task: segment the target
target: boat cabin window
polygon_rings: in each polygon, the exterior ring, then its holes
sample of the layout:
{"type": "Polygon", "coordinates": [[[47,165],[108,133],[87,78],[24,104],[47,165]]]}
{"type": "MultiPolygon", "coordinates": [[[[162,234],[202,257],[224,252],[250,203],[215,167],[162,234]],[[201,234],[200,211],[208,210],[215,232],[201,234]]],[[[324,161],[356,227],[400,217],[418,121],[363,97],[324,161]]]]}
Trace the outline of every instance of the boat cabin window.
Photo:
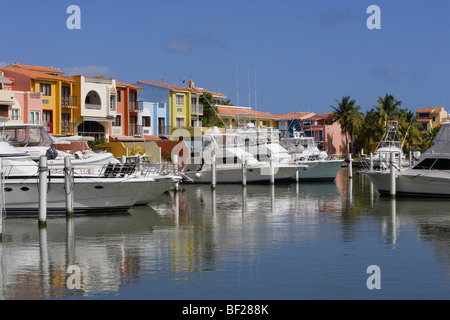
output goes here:
{"type": "Polygon", "coordinates": [[[415,170],[450,170],[450,159],[446,159],[442,158],[443,159],[433,158],[426,158],[419,163],[415,166],[412,168],[415,170]]]}
{"type": "Polygon", "coordinates": [[[5,127],[1,129],[2,134],[9,136],[8,142],[14,146],[18,147],[33,146],[49,146],[53,143],[53,139],[51,137],[47,132],[44,127],[5,127]]]}

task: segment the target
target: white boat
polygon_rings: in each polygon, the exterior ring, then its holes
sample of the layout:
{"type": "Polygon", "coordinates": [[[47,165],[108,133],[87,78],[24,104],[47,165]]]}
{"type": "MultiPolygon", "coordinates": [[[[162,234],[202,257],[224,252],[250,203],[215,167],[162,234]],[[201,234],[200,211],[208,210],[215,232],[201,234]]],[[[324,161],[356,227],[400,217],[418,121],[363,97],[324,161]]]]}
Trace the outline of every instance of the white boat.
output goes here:
{"type": "MultiPolygon", "coordinates": [[[[129,170],[133,167],[122,166],[116,169],[115,163],[113,168],[107,167],[102,171],[101,175],[91,174],[74,174],[73,180],[74,208],[74,213],[123,211],[134,205],[147,203],[160,195],[177,182],[176,177],[159,175],[153,178],[151,174],[145,176],[144,171],[129,170]]],[[[35,213],[39,212],[39,164],[29,156],[19,151],[8,143],[0,134],[0,158],[2,162],[2,171],[4,175],[3,185],[4,207],[7,213],[19,213],[24,214],[35,213]]],[[[66,208],[65,198],[65,179],[63,174],[53,172],[49,167],[47,202],[47,211],[51,213],[65,212],[66,208]]]]}
{"type": "MultiPolygon", "coordinates": [[[[407,160],[402,150],[402,143],[399,135],[398,122],[396,121],[388,121],[386,125],[386,130],[383,136],[372,157],[373,167],[376,168],[386,169],[390,161],[391,152],[394,152],[394,162],[398,164],[403,167],[409,166],[409,160],[407,160]]],[[[364,163],[365,167],[369,167],[370,158],[366,157],[364,163]]]]}
{"type": "MultiPolygon", "coordinates": [[[[99,168],[106,164],[117,161],[111,153],[107,152],[96,153],[89,149],[72,153],[66,152],[52,148],[52,146],[55,142],[55,139],[47,133],[46,128],[40,124],[19,124],[6,122],[1,124],[0,129],[0,133],[6,136],[7,141],[19,151],[30,156],[36,163],[41,155],[47,155],[48,159],[48,166],[54,169],[63,169],[64,165],[64,158],[69,156],[73,165],[79,172],[88,173],[98,173],[99,168]]],[[[73,137],[57,138],[58,142],[69,141],[78,141],[85,138],[73,136],[73,137]]]]}
{"type": "Polygon", "coordinates": [[[237,134],[227,133],[220,133],[217,128],[213,128],[212,132],[202,136],[202,147],[192,147],[191,156],[187,163],[182,170],[184,174],[195,183],[211,183],[212,179],[212,154],[214,153],[216,161],[216,183],[241,183],[243,179],[243,171],[242,167],[244,162],[247,164],[246,181],[249,183],[262,182],[269,182],[271,178],[271,173],[273,169],[274,181],[291,180],[300,166],[293,164],[288,164],[277,161],[272,161],[272,168],[270,163],[258,161],[253,155],[244,149],[244,145],[241,136],[237,134]]]}
{"type": "MultiPolygon", "coordinates": [[[[450,122],[445,122],[442,126],[434,141],[434,145],[419,157],[419,161],[411,168],[396,170],[396,195],[401,196],[441,197],[450,197],[450,122]]],[[[364,171],[380,194],[390,194],[390,170],[368,170],[364,171]]]]}
{"type": "Polygon", "coordinates": [[[320,180],[324,181],[329,180],[333,181],[336,177],[345,160],[339,159],[330,159],[324,151],[320,151],[315,145],[312,137],[303,137],[299,134],[294,133],[293,137],[279,139],[279,134],[277,130],[272,130],[262,129],[256,130],[254,127],[249,126],[237,130],[243,137],[246,142],[245,147],[251,153],[260,161],[268,161],[272,158],[279,159],[280,162],[286,164],[294,164],[299,166],[298,173],[300,181],[313,181],[320,180]]]}

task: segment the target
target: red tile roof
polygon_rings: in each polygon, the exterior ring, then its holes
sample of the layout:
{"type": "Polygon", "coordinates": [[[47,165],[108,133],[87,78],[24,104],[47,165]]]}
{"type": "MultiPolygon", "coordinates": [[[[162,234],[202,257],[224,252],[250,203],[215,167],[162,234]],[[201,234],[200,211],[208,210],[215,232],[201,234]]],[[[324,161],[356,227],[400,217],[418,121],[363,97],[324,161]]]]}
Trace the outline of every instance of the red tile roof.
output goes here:
{"type": "Polygon", "coordinates": [[[138,80],[138,84],[139,82],[143,83],[158,86],[168,88],[177,91],[187,91],[196,93],[200,93],[207,92],[213,95],[214,96],[222,97],[226,98],[227,96],[223,94],[210,91],[198,88],[193,88],[177,86],[161,82],[154,82],[150,81],[138,80]]]}
{"type": "Polygon", "coordinates": [[[416,113],[431,113],[436,114],[440,112],[441,112],[442,107],[437,107],[439,108],[433,107],[435,108],[431,107],[433,108],[421,108],[417,109],[416,113]]]}
{"type": "Polygon", "coordinates": [[[308,111],[310,112],[294,112],[286,114],[282,114],[274,115],[277,117],[281,120],[301,119],[306,119],[312,117],[310,116],[315,116],[315,114],[316,113],[308,111]]]}
{"type": "Polygon", "coordinates": [[[130,88],[139,90],[143,88],[138,86],[137,86],[126,83],[121,82],[117,81],[116,82],[116,86],[125,87],[130,87],[130,88]]]}
{"type": "Polygon", "coordinates": [[[61,81],[74,83],[75,81],[72,79],[60,76],[56,76],[48,74],[43,72],[35,71],[27,69],[9,68],[4,67],[6,68],[0,68],[0,70],[5,71],[14,72],[16,73],[25,75],[35,79],[57,80],[61,81]]]}
{"type": "Polygon", "coordinates": [[[240,108],[227,106],[227,107],[223,106],[225,107],[218,107],[218,113],[221,115],[229,115],[245,117],[267,118],[274,119],[278,119],[278,116],[263,112],[257,111],[252,109],[244,108],[240,108]]]}
{"type": "Polygon", "coordinates": [[[7,66],[5,67],[11,68],[15,68],[26,69],[34,71],[42,72],[47,73],[54,73],[63,74],[65,73],[61,71],[53,68],[44,67],[36,66],[25,65],[18,63],[14,63],[7,66]]]}

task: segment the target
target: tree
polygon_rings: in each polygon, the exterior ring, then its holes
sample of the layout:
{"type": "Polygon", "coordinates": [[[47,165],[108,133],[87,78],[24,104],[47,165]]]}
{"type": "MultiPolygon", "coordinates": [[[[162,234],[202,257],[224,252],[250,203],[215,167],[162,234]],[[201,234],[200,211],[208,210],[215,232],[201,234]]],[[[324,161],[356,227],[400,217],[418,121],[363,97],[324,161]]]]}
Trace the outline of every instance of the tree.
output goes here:
{"type": "Polygon", "coordinates": [[[385,121],[390,120],[392,120],[398,118],[399,114],[399,108],[402,104],[402,102],[396,99],[391,95],[387,93],[386,94],[384,98],[380,97],[377,99],[378,104],[377,108],[381,118],[385,121]]]}
{"type": "Polygon", "coordinates": [[[333,110],[329,116],[329,120],[334,123],[335,122],[339,123],[341,127],[341,132],[345,135],[346,139],[347,151],[350,152],[350,148],[348,138],[349,135],[353,142],[354,135],[358,130],[363,123],[364,115],[359,111],[361,108],[360,106],[356,106],[356,101],[348,96],[342,97],[341,101],[334,99],[338,103],[338,107],[330,106],[333,110]]]}
{"type": "Polygon", "coordinates": [[[218,111],[214,104],[213,98],[211,93],[207,92],[203,92],[201,96],[200,94],[199,100],[199,104],[203,105],[203,115],[199,117],[201,121],[203,126],[211,126],[216,122],[217,114],[218,111]]]}
{"type": "Polygon", "coordinates": [[[366,113],[364,117],[363,122],[359,129],[358,134],[358,139],[356,142],[358,149],[363,148],[372,151],[374,151],[371,144],[378,141],[382,138],[384,131],[384,126],[380,125],[380,116],[378,111],[372,108],[370,111],[366,111],[366,113]]]}
{"type": "Polygon", "coordinates": [[[420,124],[418,122],[413,112],[409,110],[405,109],[399,109],[399,119],[398,117],[399,124],[399,133],[403,143],[403,151],[405,152],[414,149],[418,148],[422,141],[422,135],[419,129],[420,124]]]}

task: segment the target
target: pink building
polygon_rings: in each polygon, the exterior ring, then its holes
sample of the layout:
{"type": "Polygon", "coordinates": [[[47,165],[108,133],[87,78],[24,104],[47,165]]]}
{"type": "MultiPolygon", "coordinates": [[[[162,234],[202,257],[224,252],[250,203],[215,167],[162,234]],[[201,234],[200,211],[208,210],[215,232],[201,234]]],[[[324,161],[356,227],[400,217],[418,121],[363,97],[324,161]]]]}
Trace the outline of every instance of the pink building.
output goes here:
{"type": "Polygon", "coordinates": [[[291,134],[293,130],[299,131],[305,136],[310,137],[314,137],[314,139],[319,148],[331,155],[336,154],[343,154],[347,153],[346,139],[344,134],[341,131],[341,126],[337,123],[332,123],[328,121],[329,113],[318,115],[313,112],[296,112],[287,114],[275,115],[280,119],[276,124],[282,135],[291,134]]]}
{"type": "Polygon", "coordinates": [[[34,112],[42,113],[43,106],[41,93],[31,93],[30,80],[32,77],[14,72],[9,69],[0,68],[0,116],[9,118],[11,122],[24,123],[29,123],[30,119],[30,115],[34,112]]]}

